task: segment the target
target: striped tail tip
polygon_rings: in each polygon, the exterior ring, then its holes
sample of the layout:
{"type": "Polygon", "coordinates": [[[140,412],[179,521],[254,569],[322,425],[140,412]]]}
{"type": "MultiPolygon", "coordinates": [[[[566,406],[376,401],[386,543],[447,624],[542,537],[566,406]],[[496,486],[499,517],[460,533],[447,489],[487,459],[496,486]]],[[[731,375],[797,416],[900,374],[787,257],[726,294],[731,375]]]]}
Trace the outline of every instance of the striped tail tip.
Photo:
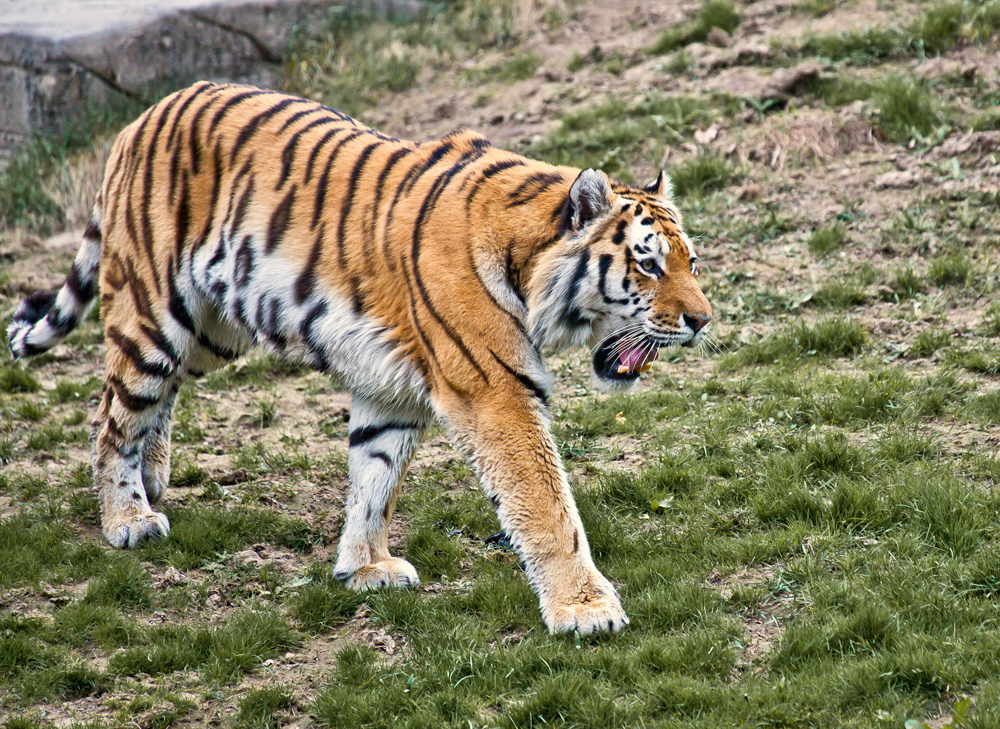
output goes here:
{"type": "Polygon", "coordinates": [[[48,315],[56,303],[57,292],[36,292],[23,301],[18,308],[7,330],[9,347],[14,360],[42,353],[58,342],[61,337],[54,332],[47,322],[48,315]]]}

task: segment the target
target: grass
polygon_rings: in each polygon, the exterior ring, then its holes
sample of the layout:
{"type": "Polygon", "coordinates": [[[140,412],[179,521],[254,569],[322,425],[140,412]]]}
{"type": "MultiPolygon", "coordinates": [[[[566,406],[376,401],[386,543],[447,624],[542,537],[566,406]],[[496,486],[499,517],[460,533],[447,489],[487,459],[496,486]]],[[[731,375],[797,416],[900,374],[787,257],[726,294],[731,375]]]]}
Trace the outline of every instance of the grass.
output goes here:
{"type": "MultiPolygon", "coordinates": [[[[508,49],[515,45],[514,25],[515,5],[509,0],[458,0],[454,2],[428,6],[411,20],[378,17],[355,9],[331,8],[326,22],[297,35],[287,55],[287,88],[301,95],[320,99],[326,104],[352,115],[362,114],[387,94],[406,91],[416,85],[423,67],[443,67],[457,58],[468,58],[485,48],[508,49]]],[[[528,53],[518,55],[493,70],[504,81],[527,78],[533,74],[539,63],[538,57],[528,53]]]]}
{"type": "Polygon", "coordinates": [[[659,55],[676,50],[691,43],[704,41],[713,28],[718,28],[730,34],[739,26],[741,18],[734,5],[726,0],[706,0],[701,7],[695,19],[679,26],[665,30],[650,49],[651,53],[659,55]]]}
{"type": "Polygon", "coordinates": [[[682,165],[671,170],[670,175],[675,195],[681,198],[690,197],[699,197],[708,193],[724,188],[740,177],[739,173],[733,163],[718,154],[703,151],[685,161],[682,165]]]}
{"type": "MultiPolygon", "coordinates": [[[[708,126],[728,102],[713,104],[683,96],[667,96],[651,93],[640,101],[626,102],[616,98],[591,109],[565,115],[559,127],[544,140],[523,150],[527,156],[557,164],[599,168],[628,182],[632,180],[631,165],[652,148],[658,148],[665,141],[671,143],[690,138],[696,129],[708,126]]],[[[725,164],[713,159],[706,167],[708,173],[732,173],[725,164]]]]}
{"type": "Polygon", "coordinates": [[[832,225],[820,228],[811,233],[807,240],[807,245],[811,253],[818,257],[824,257],[841,249],[847,239],[846,229],[842,224],[836,223],[832,225]]]}
{"type": "Polygon", "coordinates": [[[47,234],[60,229],[66,222],[63,209],[46,186],[48,179],[72,157],[91,146],[96,138],[116,130],[135,117],[148,105],[140,99],[111,99],[107,103],[84,106],[75,120],[64,120],[66,127],[59,134],[34,136],[0,173],[0,227],[20,226],[35,233],[47,234]]]}
{"type": "Polygon", "coordinates": [[[869,334],[862,324],[847,318],[830,318],[819,321],[813,327],[802,321],[786,330],[777,332],[729,356],[724,362],[741,365],[768,364],[797,358],[821,355],[837,357],[852,356],[860,352],[869,341],[869,334]]]}
{"type": "Polygon", "coordinates": [[[849,75],[839,75],[834,78],[819,82],[816,88],[820,96],[831,106],[840,106],[859,100],[870,101],[876,110],[872,120],[880,135],[892,142],[905,143],[914,139],[929,140],[933,135],[948,130],[948,113],[928,87],[927,82],[902,76],[897,73],[891,73],[885,77],[871,81],[858,79],[849,75]]]}
{"type": "Polygon", "coordinates": [[[815,55],[836,62],[845,62],[856,65],[873,65],[883,61],[943,54],[969,39],[985,41],[1000,27],[1000,8],[995,2],[969,3],[943,1],[928,6],[919,18],[906,27],[866,28],[862,30],[814,35],[799,44],[790,44],[785,52],[794,56],[815,55]]]}

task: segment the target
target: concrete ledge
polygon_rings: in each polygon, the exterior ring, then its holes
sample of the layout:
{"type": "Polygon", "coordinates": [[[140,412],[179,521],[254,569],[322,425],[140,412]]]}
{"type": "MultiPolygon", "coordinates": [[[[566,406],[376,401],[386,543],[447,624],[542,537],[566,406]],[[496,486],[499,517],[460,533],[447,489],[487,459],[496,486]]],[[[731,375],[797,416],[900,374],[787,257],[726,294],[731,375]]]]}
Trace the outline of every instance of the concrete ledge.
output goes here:
{"type": "Polygon", "coordinates": [[[421,5],[417,0],[44,0],[0,0],[0,164],[8,159],[36,133],[58,134],[84,110],[136,99],[146,103],[199,78],[274,86],[282,80],[281,61],[296,28],[322,24],[332,8],[348,6],[363,8],[378,15],[414,13],[421,5]]]}

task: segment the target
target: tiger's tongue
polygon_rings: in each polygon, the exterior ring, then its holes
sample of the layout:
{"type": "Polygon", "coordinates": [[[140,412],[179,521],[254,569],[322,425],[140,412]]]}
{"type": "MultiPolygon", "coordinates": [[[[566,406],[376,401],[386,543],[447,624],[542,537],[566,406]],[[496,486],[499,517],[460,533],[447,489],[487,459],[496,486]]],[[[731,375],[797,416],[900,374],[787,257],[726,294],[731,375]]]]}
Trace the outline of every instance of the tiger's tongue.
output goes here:
{"type": "Polygon", "coordinates": [[[658,349],[649,347],[645,345],[641,345],[633,349],[623,352],[619,357],[619,365],[618,370],[620,374],[629,373],[634,373],[637,368],[647,365],[656,360],[658,356],[658,349]]]}

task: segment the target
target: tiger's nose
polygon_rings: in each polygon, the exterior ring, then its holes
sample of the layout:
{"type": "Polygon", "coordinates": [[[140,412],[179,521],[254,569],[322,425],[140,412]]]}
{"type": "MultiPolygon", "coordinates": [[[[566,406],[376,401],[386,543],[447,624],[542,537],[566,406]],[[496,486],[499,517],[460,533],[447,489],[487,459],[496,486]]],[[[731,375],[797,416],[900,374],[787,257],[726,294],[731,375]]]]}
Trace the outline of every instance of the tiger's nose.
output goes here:
{"type": "Polygon", "coordinates": [[[692,329],[695,334],[709,322],[711,317],[695,315],[684,313],[682,319],[685,325],[692,329]]]}

